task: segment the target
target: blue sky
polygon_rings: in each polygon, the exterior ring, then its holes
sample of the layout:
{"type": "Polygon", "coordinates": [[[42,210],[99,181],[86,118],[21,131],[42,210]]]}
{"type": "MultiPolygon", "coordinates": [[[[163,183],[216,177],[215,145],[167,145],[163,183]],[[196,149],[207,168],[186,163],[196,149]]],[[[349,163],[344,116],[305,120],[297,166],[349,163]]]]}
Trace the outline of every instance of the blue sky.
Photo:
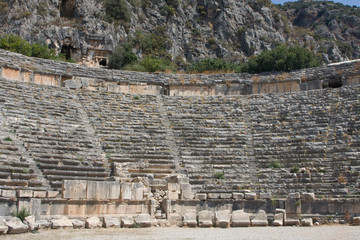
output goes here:
{"type": "MultiPolygon", "coordinates": [[[[355,5],[359,7],[360,7],[360,1],[358,0],[334,0],[334,2],[337,2],[345,4],[352,6],[355,5]]],[[[285,2],[294,2],[294,0],[290,1],[292,0],[273,0],[271,1],[275,4],[279,4],[279,3],[281,4],[285,2]]]]}

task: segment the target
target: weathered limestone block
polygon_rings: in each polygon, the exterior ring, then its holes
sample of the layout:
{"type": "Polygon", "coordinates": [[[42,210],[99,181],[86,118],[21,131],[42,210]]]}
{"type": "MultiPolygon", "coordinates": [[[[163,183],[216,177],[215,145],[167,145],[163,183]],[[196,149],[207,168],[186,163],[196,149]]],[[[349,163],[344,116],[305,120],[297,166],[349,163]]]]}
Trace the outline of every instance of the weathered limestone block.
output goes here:
{"type": "Polygon", "coordinates": [[[231,222],[231,226],[234,227],[249,227],[250,225],[250,219],[249,215],[242,210],[237,210],[232,213],[231,222]]]}
{"type": "Polygon", "coordinates": [[[19,218],[15,217],[14,216],[11,220],[6,223],[7,227],[8,225],[8,229],[7,233],[10,234],[15,234],[24,233],[28,231],[29,227],[22,222],[19,218]]]}
{"type": "Polygon", "coordinates": [[[181,195],[181,199],[184,200],[190,200],[194,199],[194,195],[192,191],[191,185],[188,183],[182,183],[181,185],[180,183],[181,195]]]}
{"type": "Polygon", "coordinates": [[[219,199],[220,197],[220,193],[208,193],[207,196],[208,194],[207,198],[210,199],[219,199]]]}
{"type": "Polygon", "coordinates": [[[231,199],[232,198],[232,194],[230,193],[221,193],[220,195],[220,199],[231,199]]]}
{"type": "Polygon", "coordinates": [[[140,226],[141,227],[150,227],[151,225],[151,218],[149,214],[142,214],[138,215],[135,219],[136,224],[140,226]]]}
{"type": "Polygon", "coordinates": [[[86,198],[88,199],[103,200],[107,200],[109,197],[109,189],[110,185],[109,182],[97,181],[87,181],[86,194],[86,198]]]}
{"type": "Polygon", "coordinates": [[[8,229],[8,227],[5,220],[4,219],[0,219],[0,235],[5,234],[7,233],[8,229]]]}
{"type": "Polygon", "coordinates": [[[45,198],[46,196],[46,191],[33,191],[33,197],[36,198],[45,198]]]}
{"type": "Polygon", "coordinates": [[[299,219],[291,219],[287,218],[285,221],[285,225],[288,226],[299,226],[300,224],[300,223],[299,219]]]}
{"type": "Polygon", "coordinates": [[[259,199],[271,199],[271,193],[263,193],[263,192],[259,194],[259,199]]]}
{"type": "Polygon", "coordinates": [[[5,190],[3,189],[1,193],[1,196],[5,198],[11,198],[16,197],[16,191],[14,190],[5,190]]]}
{"type": "Polygon", "coordinates": [[[17,197],[24,198],[31,198],[33,195],[33,191],[31,190],[17,190],[17,197]]]}
{"type": "Polygon", "coordinates": [[[260,211],[256,214],[254,219],[252,220],[251,221],[251,225],[254,226],[267,226],[268,224],[267,216],[264,210],[258,210],[260,211]]]}
{"type": "Polygon", "coordinates": [[[81,83],[74,80],[66,80],[65,82],[64,80],[64,84],[63,82],[64,87],[72,89],[77,89],[81,88],[82,84],[81,86],[81,83]]]}
{"type": "Polygon", "coordinates": [[[167,189],[168,189],[167,193],[169,201],[170,200],[178,200],[179,198],[180,191],[180,187],[178,183],[170,183],[166,184],[168,185],[167,189]]]}
{"type": "Polygon", "coordinates": [[[313,226],[313,222],[312,218],[305,218],[301,220],[301,226],[313,226]]]}
{"type": "Polygon", "coordinates": [[[182,216],[180,214],[176,213],[171,213],[170,215],[169,213],[168,220],[169,224],[171,225],[182,226],[182,216]]]}
{"type": "Polygon", "coordinates": [[[122,183],[121,188],[121,199],[124,200],[131,200],[131,195],[132,197],[131,191],[132,193],[131,188],[131,184],[127,182],[123,182],[125,183],[122,183]]]}
{"type": "Polygon", "coordinates": [[[85,226],[85,222],[78,219],[71,219],[72,225],[73,223],[73,228],[80,229],[84,228],[85,226]]]}
{"type": "Polygon", "coordinates": [[[314,200],[315,198],[315,194],[313,193],[303,192],[302,194],[302,198],[306,200],[314,200]]]}
{"type": "Polygon", "coordinates": [[[59,191],[47,191],[47,196],[45,197],[50,198],[56,198],[59,193],[59,191]]]}
{"type": "Polygon", "coordinates": [[[207,199],[207,194],[205,193],[199,193],[195,194],[195,199],[199,200],[204,201],[207,199]]]}
{"type": "Polygon", "coordinates": [[[85,228],[91,229],[100,228],[102,227],[102,224],[99,218],[95,216],[88,218],[85,220],[85,228]]]}
{"type": "Polygon", "coordinates": [[[213,212],[206,210],[202,210],[204,211],[200,211],[198,215],[199,223],[199,227],[211,227],[213,226],[214,214],[213,212]]]}
{"type": "Polygon", "coordinates": [[[134,220],[133,216],[128,215],[121,218],[121,226],[125,228],[129,228],[134,226],[134,220]]]}
{"type": "Polygon", "coordinates": [[[256,193],[245,193],[245,199],[248,200],[255,200],[256,198],[256,193]]]}
{"type": "Polygon", "coordinates": [[[63,192],[63,198],[70,199],[78,199],[76,200],[82,199],[86,199],[87,197],[87,181],[85,180],[64,180],[63,185],[63,189],[62,194],[63,192]]]}
{"type": "Polygon", "coordinates": [[[274,226],[283,226],[284,222],[283,215],[282,213],[276,213],[274,216],[274,220],[272,224],[274,226]]]}
{"type": "Polygon", "coordinates": [[[120,222],[118,218],[113,217],[109,216],[105,216],[104,219],[103,227],[104,226],[106,228],[119,228],[120,226],[120,222]]]}
{"type": "Polygon", "coordinates": [[[52,228],[54,229],[65,228],[63,229],[69,228],[73,228],[73,224],[72,223],[66,216],[63,216],[59,219],[53,219],[49,221],[52,223],[52,228]]]}
{"type": "Polygon", "coordinates": [[[131,184],[131,189],[132,193],[131,200],[140,201],[142,201],[143,200],[144,190],[143,191],[144,186],[142,182],[135,182],[131,184]]]}
{"type": "Polygon", "coordinates": [[[196,227],[197,225],[197,217],[196,212],[195,210],[191,211],[192,210],[188,211],[190,210],[186,211],[183,217],[183,225],[185,226],[192,227],[196,227]]]}
{"type": "Polygon", "coordinates": [[[233,198],[236,199],[244,199],[245,195],[244,193],[233,193],[233,198]]]}
{"type": "Polygon", "coordinates": [[[219,211],[215,212],[215,216],[216,224],[217,227],[225,228],[229,227],[230,222],[231,218],[231,212],[228,210],[222,210],[224,211],[219,211]]]}
{"type": "Polygon", "coordinates": [[[24,222],[27,226],[28,225],[30,231],[38,230],[39,229],[39,225],[40,224],[36,223],[35,218],[35,216],[27,216],[26,218],[25,216],[24,222]]]}
{"type": "Polygon", "coordinates": [[[112,200],[116,200],[120,199],[121,191],[121,184],[118,182],[108,182],[109,192],[108,199],[112,200]]]}
{"type": "Polygon", "coordinates": [[[51,228],[52,224],[50,221],[44,220],[39,220],[35,222],[37,223],[35,224],[38,224],[40,230],[41,229],[47,229],[51,228]]]}

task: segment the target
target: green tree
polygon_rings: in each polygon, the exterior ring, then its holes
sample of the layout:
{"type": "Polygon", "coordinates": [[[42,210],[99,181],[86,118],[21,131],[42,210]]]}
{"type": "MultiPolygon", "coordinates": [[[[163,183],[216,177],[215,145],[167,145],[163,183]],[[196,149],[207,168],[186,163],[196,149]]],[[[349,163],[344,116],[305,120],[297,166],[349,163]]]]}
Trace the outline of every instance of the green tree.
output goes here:
{"type": "Polygon", "coordinates": [[[104,3],[106,14],[105,20],[109,22],[112,22],[117,20],[121,20],[126,22],[130,22],[131,21],[131,17],[130,12],[125,1],[123,0],[106,0],[104,3]]]}
{"type": "Polygon", "coordinates": [[[112,69],[122,69],[127,65],[133,64],[133,63],[137,62],[138,59],[135,53],[133,53],[132,49],[132,45],[131,43],[127,43],[117,47],[110,57],[109,60],[109,68],[112,69]]]}
{"type": "Polygon", "coordinates": [[[5,35],[1,38],[0,39],[0,48],[3,49],[14,52],[22,54],[27,56],[31,56],[31,47],[30,43],[26,41],[15,35],[5,35]]]}

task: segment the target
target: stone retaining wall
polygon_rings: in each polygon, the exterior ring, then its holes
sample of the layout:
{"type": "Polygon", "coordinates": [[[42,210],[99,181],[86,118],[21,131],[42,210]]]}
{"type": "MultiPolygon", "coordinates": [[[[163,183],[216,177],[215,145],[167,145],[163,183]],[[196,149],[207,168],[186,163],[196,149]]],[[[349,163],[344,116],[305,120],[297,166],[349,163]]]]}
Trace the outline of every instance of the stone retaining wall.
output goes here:
{"type": "Polygon", "coordinates": [[[6,51],[0,49],[0,77],[10,80],[29,82],[40,84],[56,86],[63,86],[74,89],[104,90],[114,92],[157,95],[161,94],[175,96],[214,96],[259,94],[293,92],[360,84],[360,61],[346,62],[342,64],[337,64],[317,68],[300,70],[287,73],[268,73],[251,75],[249,74],[213,74],[209,75],[191,74],[144,73],[103,69],[101,68],[88,68],[80,65],[28,57],[18,54],[6,51]]]}

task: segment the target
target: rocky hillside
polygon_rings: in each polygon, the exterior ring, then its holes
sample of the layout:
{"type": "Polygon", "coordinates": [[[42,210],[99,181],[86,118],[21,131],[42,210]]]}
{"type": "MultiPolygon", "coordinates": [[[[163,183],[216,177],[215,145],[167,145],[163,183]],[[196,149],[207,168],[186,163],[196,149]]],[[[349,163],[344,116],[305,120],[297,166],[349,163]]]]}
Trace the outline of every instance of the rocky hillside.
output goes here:
{"type": "Polygon", "coordinates": [[[136,39],[133,50],[140,59],[149,53],[146,48],[151,48],[151,52],[165,52],[166,56],[178,64],[192,62],[206,58],[222,58],[228,61],[241,62],[251,56],[284,43],[303,45],[320,54],[326,62],[333,62],[360,57],[360,9],[326,2],[294,3],[283,6],[276,6],[267,0],[130,0],[0,0],[0,33],[16,34],[32,42],[44,43],[69,57],[89,66],[106,65],[109,56],[116,46],[131,39],[136,39]]]}

